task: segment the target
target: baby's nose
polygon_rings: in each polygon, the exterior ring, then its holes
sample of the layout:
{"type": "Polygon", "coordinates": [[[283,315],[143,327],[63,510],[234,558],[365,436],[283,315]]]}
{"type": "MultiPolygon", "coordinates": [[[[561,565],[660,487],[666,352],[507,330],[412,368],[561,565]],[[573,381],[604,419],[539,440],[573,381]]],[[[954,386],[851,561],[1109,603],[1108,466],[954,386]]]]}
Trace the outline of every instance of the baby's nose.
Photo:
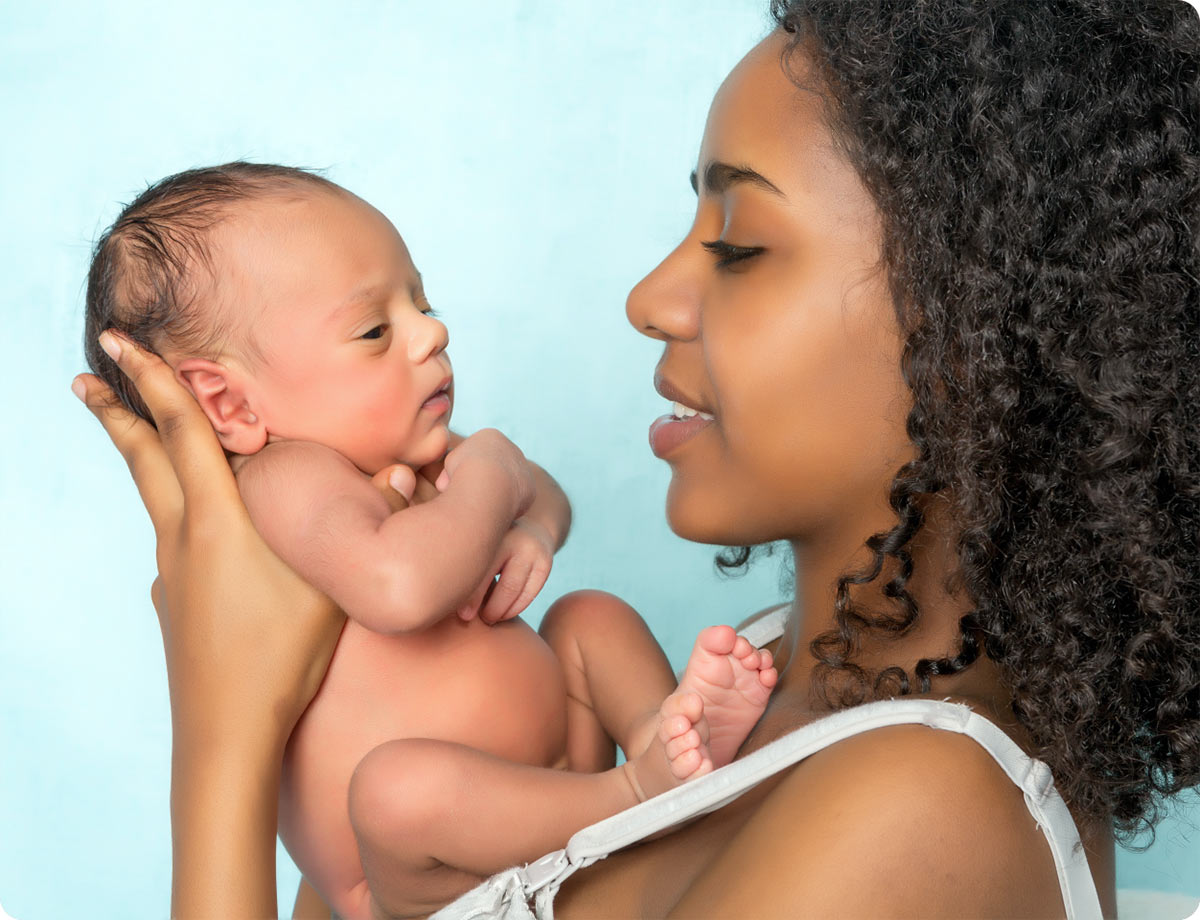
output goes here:
{"type": "Polygon", "coordinates": [[[441,322],[428,315],[421,315],[415,325],[409,340],[409,359],[415,363],[419,363],[445,350],[448,345],[449,339],[447,327],[441,322]]]}

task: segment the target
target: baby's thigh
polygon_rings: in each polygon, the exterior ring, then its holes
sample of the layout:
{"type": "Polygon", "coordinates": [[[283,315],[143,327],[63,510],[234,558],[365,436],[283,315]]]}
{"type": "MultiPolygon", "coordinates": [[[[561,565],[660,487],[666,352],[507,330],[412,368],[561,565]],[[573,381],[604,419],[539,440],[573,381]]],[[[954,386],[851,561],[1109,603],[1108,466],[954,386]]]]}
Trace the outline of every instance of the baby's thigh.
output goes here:
{"type": "Polygon", "coordinates": [[[472,779],[463,773],[459,746],[426,739],[408,739],[384,743],[367,754],[356,769],[348,793],[349,816],[357,841],[366,883],[349,899],[355,914],[366,917],[379,914],[408,916],[428,914],[476,885],[483,877],[446,864],[436,848],[446,834],[462,832],[448,825],[448,816],[455,815],[463,787],[472,779]]]}
{"type": "Polygon", "coordinates": [[[610,663],[607,658],[625,658],[635,665],[657,666],[666,659],[644,620],[633,607],[615,595],[599,590],[586,589],[572,592],[556,600],[547,611],[539,627],[539,633],[562,662],[584,668],[610,663]]]}
{"type": "Polygon", "coordinates": [[[549,607],[539,631],[561,662],[568,695],[568,748],[572,769],[597,769],[609,764],[610,757],[603,752],[613,739],[627,752],[640,752],[644,725],[677,684],[670,664],[642,617],[628,604],[607,592],[584,590],[565,595],[549,607]]]}

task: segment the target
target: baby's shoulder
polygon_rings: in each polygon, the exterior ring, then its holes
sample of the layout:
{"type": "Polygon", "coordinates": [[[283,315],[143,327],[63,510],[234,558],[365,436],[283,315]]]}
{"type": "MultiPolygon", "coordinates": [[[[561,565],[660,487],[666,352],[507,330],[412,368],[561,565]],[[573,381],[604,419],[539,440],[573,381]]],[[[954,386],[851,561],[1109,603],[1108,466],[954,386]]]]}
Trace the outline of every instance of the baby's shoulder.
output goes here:
{"type": "Polygon", "coordinates": [[[271,442],[253,455],[235,458],[232,465],[240,488],[244,491],[248,485],[253,488],[280,482],[293,484],[315,478],[351,476],[362,478],[363,474],[341,454],[331,448],[315,442],[294,440],[271,442]]]}
{"type": "Polygon", "coordinates": [[[255,454],[244,458],[234,465],[234,471],[243,500],[253,515],[260,508],[276,510],[297,504],[310,509],[315,498],[374,491],[365,475],[336,450],[314,442],[289,440],[270,443],[255,454]]]}

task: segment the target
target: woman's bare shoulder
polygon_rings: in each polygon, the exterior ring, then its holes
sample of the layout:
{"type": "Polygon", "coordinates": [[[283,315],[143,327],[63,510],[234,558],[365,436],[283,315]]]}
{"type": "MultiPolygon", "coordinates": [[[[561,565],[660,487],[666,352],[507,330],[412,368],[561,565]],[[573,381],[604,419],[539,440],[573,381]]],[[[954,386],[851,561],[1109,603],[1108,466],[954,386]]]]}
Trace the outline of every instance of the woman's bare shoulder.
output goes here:
{"type": "Polygon", "coordinates": [[[877,729],[832,745],[802,762],[783,778],[679,902],[677,915],[696,915],[704,904],[710,917],[736,913],[734,905],[757,893],[771,892],[762,916],[828,915],[957,917],[997,912],[1008,915],[1061,914],[1062,904],[1052,857],[1017,788],[988,754],[969,737],[916,725],[901,725],[877,729]]]}

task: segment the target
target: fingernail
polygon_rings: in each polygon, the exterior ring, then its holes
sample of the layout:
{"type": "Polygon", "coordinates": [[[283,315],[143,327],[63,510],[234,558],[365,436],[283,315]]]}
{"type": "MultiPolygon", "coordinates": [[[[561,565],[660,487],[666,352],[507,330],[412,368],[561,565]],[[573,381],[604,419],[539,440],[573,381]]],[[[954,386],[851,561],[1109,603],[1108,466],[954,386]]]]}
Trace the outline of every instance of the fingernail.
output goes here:
{"type": "Polygon", "coordinates": [[[98,342],[102,348],[114,362],[119,361],[121,353],[121,347],[118,339],[108,331],[104,331],[99,337],[98,342]]]}
{"type": "Polygon", "coordinates": [[[71,390],[78,399],[82,402],[86,402],[86,387],[82,379],[78,377],[73,380],[71,386],[71,390]]]}
{"type": "Polygon", "coordinates": [[[388,479],[389,485],[397,492],[403,493],[406,482],[406,478],[399,469],[391,471],[388,479]]]}

